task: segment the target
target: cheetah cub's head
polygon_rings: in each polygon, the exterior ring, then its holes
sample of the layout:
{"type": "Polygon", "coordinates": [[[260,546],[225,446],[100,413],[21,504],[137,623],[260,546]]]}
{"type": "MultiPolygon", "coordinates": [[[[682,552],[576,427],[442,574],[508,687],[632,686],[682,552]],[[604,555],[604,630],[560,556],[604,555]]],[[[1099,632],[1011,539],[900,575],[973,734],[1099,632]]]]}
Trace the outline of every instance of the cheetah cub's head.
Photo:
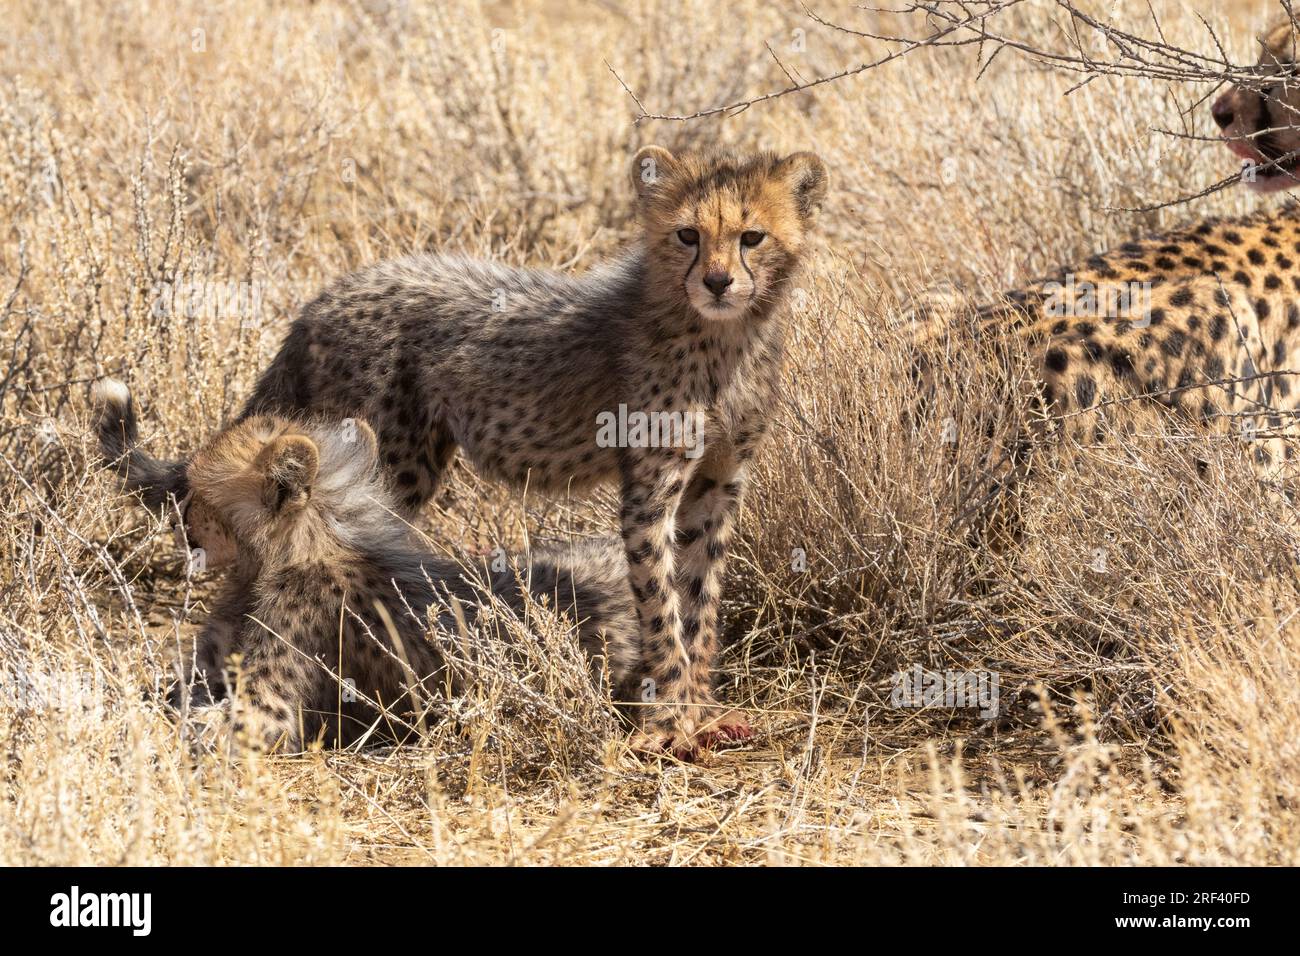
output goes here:
{"type": "Polygon", "coordinates": [[[638,216],[644,231],[653,286],[684,302],[705,320],[729,320],[768,313],[784,290],[804,249],[806,237],[827,190],[827,169],[815,153],[797,152],[781,158],[770,152],[738,157],[723,153],[676,155],[658,146],[641,148],[633,160],[633,172],[638,192],[638,216]]]}
{"type": "Polygon", "coordinates": [[[1247,85],[1235,85],[1216,100],[1212,107],[1212,115],[1228,148],[1240,158],[1258,166],[1246,169],[1245,182],[1257,191],[1266,193],[1290,188],[1300,183],[1300,70],[1297,66],[1297,26],[1289,19],[1259,37],[1261,51],[1254,80],[1247,85]]]}
{"type": "Polygon", "coordinates": [[[380,475],[376,437],[369,425],[360,419],[300,422],[276,416],[254,416],[222,430],[188,461],[161,461],[140,447],[136,406],[126,385],[107,378],[94,385],[95,424],[104,463],[118,472],[125,490],[135,494],[146,507],[178,517],[174,529],[182,547],[203,549],[203,569],[216,570],[244,561],[326,559],[340,549],[390,545],[406,536],[407,527],[394,515],[392,501],[380,475]]]}
{"type": "MultiPolygon", "coordinates": [[[[379,477],[375,432],[364,421],[352,419],[337,423],[300,423],[275,416],[255,416],[224,430],[192,458],[186,473],[192,496],[185,519],[198,546],[230,541],[260,561],[296,562],[327,559],[341,547],[361,547],[368,535],[379,534],[391,523],[391,503],[379,477]]],[[[210,566],[225,559],[225,553],[207,557],[210,566]]]]}

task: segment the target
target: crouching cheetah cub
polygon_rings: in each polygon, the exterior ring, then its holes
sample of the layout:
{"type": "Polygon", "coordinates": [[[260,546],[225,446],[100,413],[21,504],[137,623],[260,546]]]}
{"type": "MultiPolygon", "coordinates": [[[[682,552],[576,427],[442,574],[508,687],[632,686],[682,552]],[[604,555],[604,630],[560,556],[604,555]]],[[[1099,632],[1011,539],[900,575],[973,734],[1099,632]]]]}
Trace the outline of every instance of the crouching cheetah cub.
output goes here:
{"type": "Polygon", "coordinates": [[[580,277],[458,258],[424,255],[385,262],[340,279],[305,307],[244,410],[243,417],[277,414],[366,419],[373,424],[401,513],[411,516],[429,500],[457,447],[483,475],[542,493],[580,492],[600,483],[620,483],[621,527],[653,704],[643,709],[637,749],[691,756],[701,743],[751,735],[744,715],[718,706],[713,690],[722,569],[749,463],[764,434],[777,392],[788,321],[778,307],[806,250],[814,216],[826,193],[827,169],[814,154],[680,155],[649,146],[634,156],[640,235],[632,250],[580,277]]]}
{"type": "MultiPolygon", "coordinates": [[[[609,541],[537,553],[526,567],[493,574],[432,555],[415,542],[380,476],[375,435],[363,421],[328,424],[254,415],[214,436],[191,460],[186,470],[185,526],[191,544],[204,548],[209,566],[237,565],[199,656],[220,663],[230,650],[240,654],[237,724],[257,745],[295,750],[322,735],[327,742],[345,744],[367,735],[402,739],[414,728],[431,700],[459,688],[455,663],[444,660],[428,633],[430,626],[462,641],[489,594],[521,616],[530,601],[548,604],[573,615],[581,644],[599,673],[608,675],[617,696],[628,693],[640,674],[637,631],[621,546],[609,541]]],[[[126,387],[111,381],[98,386],[99,432],[106,453],[126,463],[127,484],[146,500],[158,501],[166,493],[168,468],[135,447],[135,411],[126,387]]]]}

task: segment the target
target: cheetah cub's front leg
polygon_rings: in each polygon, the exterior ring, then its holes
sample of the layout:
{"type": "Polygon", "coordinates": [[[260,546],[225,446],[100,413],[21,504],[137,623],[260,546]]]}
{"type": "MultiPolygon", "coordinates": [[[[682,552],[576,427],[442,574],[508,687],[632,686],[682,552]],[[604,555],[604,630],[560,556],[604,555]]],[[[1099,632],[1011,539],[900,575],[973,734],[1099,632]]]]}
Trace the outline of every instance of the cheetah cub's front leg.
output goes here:
{"type": "Polygon", "coordinates": [[[621,525],[642,643],[644,709],[640,715],[641,730],[633,737],[632,748],[643,751],[667,750],[685,759],[691,755],[695,712],[700,694],[694,683],[692,661],[683,640],[678,593],[675,584],[674,528],[685,484],[690,475],[690,463],[670,449],[628,449],[623,464],[621,525]]]}
{"type": "Polygon", "coordinates": [[[709,452],[698,464],[650,449],[628,458],[624,488],[623,529],[634,595],[643,636],[642,657],[649,682],[641,729],[633,740],[633,748],[645,752],[668,752],[681,759],[692,759],[697,749],[719,741],[747,739],[752,733],[744,713],[719,707],[712,690],[724,558],[733,528],[743,480],[734,452],[729,448],[709,452]]]}
{"type": "Polygon", "coordinates": [[[676,524],[675,582],[681,608],[683,642],[690,659],[690,684],[696,691],[696,710],[693,716],[699,744],[707,747],[719,741],[748,739],[753,734],[744,712],[719,706],[713,693],[714,664],[717,653],[722,580],[729,547],[744,486],[745,472],[735,448],[729,447],[711,449],[696,470],[683,496],[676,524]]]}

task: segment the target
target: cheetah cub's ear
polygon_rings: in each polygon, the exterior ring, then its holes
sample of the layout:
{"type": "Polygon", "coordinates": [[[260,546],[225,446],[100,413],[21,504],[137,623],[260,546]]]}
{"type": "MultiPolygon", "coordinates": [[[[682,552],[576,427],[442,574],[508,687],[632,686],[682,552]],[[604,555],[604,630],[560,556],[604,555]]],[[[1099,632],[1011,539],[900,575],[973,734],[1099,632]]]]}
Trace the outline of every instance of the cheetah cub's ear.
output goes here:
{"type": "Polygon", "coordinates": [[[356,432],[356,440],[361,443],[367,461],[377,461],[379,452],[377,436],[370,424],[364,419],[359,418],[354,420],[356,432]]]}
{"type": "Polygon", "coordinates": [[[633,158],[631,173],[637,190],[638,198],[643,199],[652,193],[660,179],[670,175],[679,165],[677,158],[665,148],[653,145],[642,147],[633,158]]]}
{"type": "Polygon", "coordinates": [[[308,501],[319,470],[319,451],[313,440],[301,435],[286,435],[271,441],[259,454],[254,466],[264,477],[262,487],[262,503],[273,514],[287,514],[301,509],[308,501]]]}
{"type": "Polygon", "coordinates": [[[828,171],[821,158],[812,152],[802,151],[788,155],[777,163],[774,173],[788,183],[795,198],[797,208],[805,221],[810,221],[824,201],[828,186],[828,171]]]}
{"type": "Polygon", "coordinates": [[[347,476],[347,484],[376,478],[381,471],[378,440],[375,432],[366,420],[357,418],[348,421],[348,428],[344,431],[345,449],[342,457],[335,454],[336,448],[322,447],[322,456],[328,473],[322,477],[322,481],[329,480],[332,485],[347,476]]]}

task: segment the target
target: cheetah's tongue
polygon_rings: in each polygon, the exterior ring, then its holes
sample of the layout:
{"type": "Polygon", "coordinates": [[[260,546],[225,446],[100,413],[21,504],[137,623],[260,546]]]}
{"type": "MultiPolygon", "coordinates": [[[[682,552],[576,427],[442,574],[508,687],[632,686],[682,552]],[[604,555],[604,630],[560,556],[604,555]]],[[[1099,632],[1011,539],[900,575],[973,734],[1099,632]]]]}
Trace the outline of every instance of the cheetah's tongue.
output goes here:
{"type": "Polygon", "coordinates": [[[1225,145],[1231,151],[1233,156],[1239,156],[1243,159],[1253,160],[1257,161],[1260,160],[1260,154],[1244,143],[1235,142],[1235,140],[1229,140],[1225,145]]]}
{"type": "Polygon", "coordinates": [[[1258,150],[1252,145],[1241,140],[1225,139],[1225,144],[1232,153],[1242,159],[1259,164],[1265,164],[1267,161],[1258,150]]]}

